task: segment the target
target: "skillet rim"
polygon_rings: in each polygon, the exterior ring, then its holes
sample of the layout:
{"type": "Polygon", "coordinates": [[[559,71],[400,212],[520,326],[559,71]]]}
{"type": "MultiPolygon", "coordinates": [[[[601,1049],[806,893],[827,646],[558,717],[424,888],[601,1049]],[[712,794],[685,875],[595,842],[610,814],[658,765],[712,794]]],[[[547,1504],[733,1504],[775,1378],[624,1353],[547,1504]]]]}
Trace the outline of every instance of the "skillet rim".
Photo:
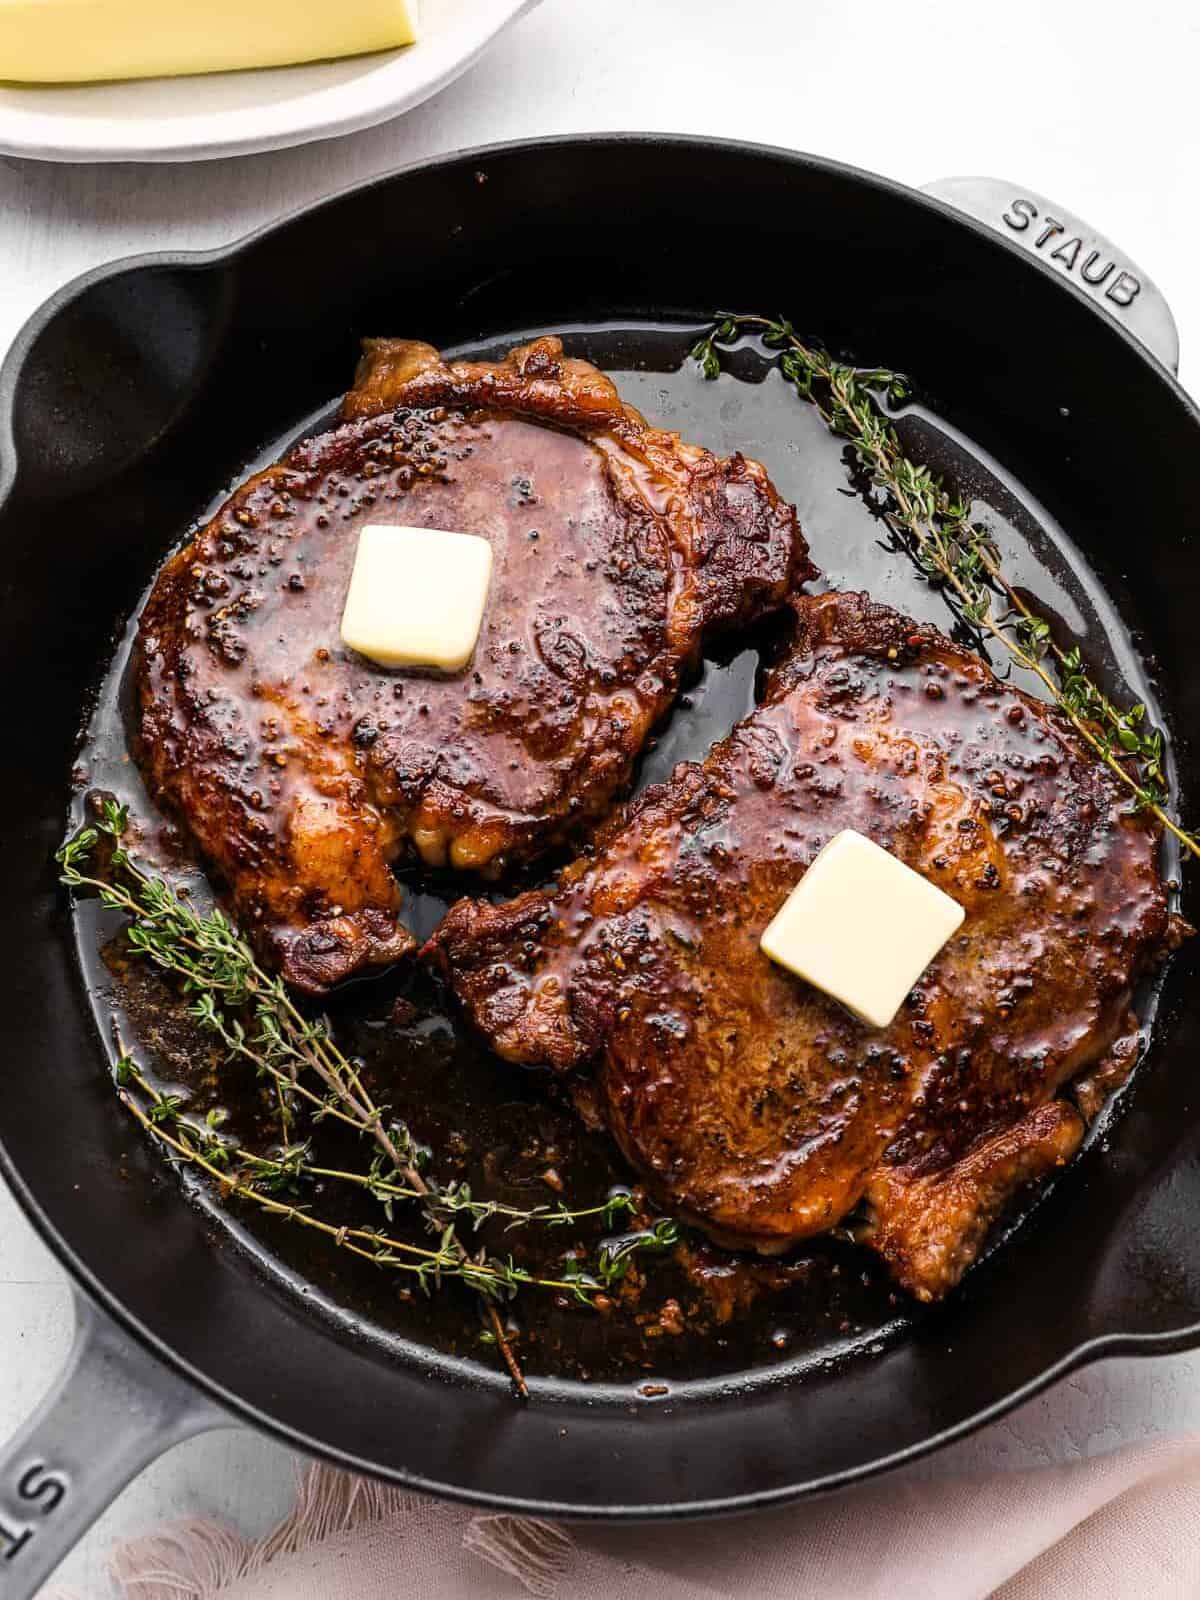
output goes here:
{"type": "Polygon", "coordinates": [[[24,363],[38,336],[63,307],[99,282],[154,267],[200,268],[233,260],[270,235],[335,205],[351,195],[368,194],[416,172],[435,172],[466,161],[483,161],[521,151],[610,146],[617,149],[647,146],[731,152],[752,157],[767,157],[817,169],[873,187],[896,198],[930,209],[1039,272],[1088,308],[1099,324],[1116,333],[1172,390],[1196,423],[1200,423],[1200,403],[1129,329],[1070,278],[1052,268],[1046,260],[949,202],[895,179],[829,157],[761,142],[687,133],[655,133],[621,130],[575,134],[555,134],[462,147],[431,157],[403,163],[363,182],[344,184],[322,198],[292,208],[224,244],[209,248],[137,252],[87,269],[54,290],[23,322],[0,365],[0,446],[0,511],[16,484],[18,459],[12,431],[12,403],[24,363]]]}
{"type": "MultiPolygon", "coordinates": [[[[355,1456],[259,1409],[196,1367],[142,1321],[77,1254],[43,1210],[33,1190],[0,1139],[0,1171],[38,1235],[68,1271],[75,1287],[101,1308],[144,1349],[238,1419],[298,1449],[344,1467],[461,1503],[576,1521],[663,1521],[765,1509],[861,1483],[914,1461],[993,1422],[1086,1364],[1116,1356],[1169,1354],[1200,1346],[1200,1321],[1164,1332],[1108,1332],[1082,1341],[1010,1393],[925,1438],[888,1455],[803,1482],[704,1500],[599,1506],[499,1494],[436,1481],[355,1456]]],[[[519,139],[464,148],[405,163],[366,181],[346,184],[321,199],[296,207],[225,244],[202,250],[170,250],[136,253],[88,269],[57,288],[22,324],[0,368],[0,511],[19,483],[20,465],[13,429],[14,402],[25,364],[38,339],[62,309],[98,283],[155,268],[204,269],[233,262],[268,237],[336,205],[351,195],[369,194],[417,172],[430,173],[528,151],[608,148],[611,152],[667,147],[697,155],[716,151],[752,159],[763,157],[804,170],[825,173],[939,214],[1070,292],[1103,327],[1123,341],[1165,386],[1192,426],[1200,425],[1200,404],[1139,340],[1080,287],[1016,243],[947,202],[891,178],[812,153],[756,142],[701,135],[618,131],[519,139]]]]}

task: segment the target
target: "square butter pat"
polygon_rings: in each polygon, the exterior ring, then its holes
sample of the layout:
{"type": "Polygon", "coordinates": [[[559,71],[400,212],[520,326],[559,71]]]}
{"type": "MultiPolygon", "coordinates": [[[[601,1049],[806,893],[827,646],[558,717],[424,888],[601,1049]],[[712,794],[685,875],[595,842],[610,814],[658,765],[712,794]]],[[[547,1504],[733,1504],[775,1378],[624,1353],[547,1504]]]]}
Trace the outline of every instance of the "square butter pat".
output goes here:
{"type": "Polygon", "coordinates": [[[420,527],[370,524],[361,529],[341,624],[342,639],[349,647],[385,667],[420,666],[454,671],[466,666],[475,648],[485,609],[492,569],[492,548],[488,540],[474,535],[420,527]]]}
{"type": "Polygon", "coordinates": [[[889,1026],[910,990],[965,917],[964,909],[952,898],[863,835],[849,829],[836,834],[818,854],[761,937],[761,948],[770,958],[838,1000],[865,1023],[878,1028],[889,1026]]]}

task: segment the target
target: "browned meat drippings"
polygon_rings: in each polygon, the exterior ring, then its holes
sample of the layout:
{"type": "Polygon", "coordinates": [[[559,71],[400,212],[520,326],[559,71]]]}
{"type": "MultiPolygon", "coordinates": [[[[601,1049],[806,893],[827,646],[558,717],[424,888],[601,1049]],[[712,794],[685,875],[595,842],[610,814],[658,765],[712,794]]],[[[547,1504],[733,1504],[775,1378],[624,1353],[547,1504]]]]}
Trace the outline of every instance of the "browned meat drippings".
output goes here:
{"type": "Polygon", "coordinates": [[[460,900],[427,946],[476,1024],[506,1059],[595,1074],[602,1111],[616,1139],[665,1204],[699,1222],[720,1242],[776,1252],[832,1226],[865,1202],[871,1240],[909,1291],[930,1300],[956,1284],[1009,1195],[1075,1154],[1085,1125],[1078,1109],[1057,1093],[1089,1067],[1087,1109],[1128,1072],[1137,1050],[1132,984],[1175,936],[1159,871],[1157,829],[1129,812],[1127,794],[1056,712],[996,679],[980,657],[860,594],[799,599],[797,645],[771,676],[763,703],[699,764],[683,764],[603,833],[595,856],[568,869],[556,893],[533,891],[502,907],[460,900]],[[965,905],[964,926],[931,965],[888,1030],[873,1031],[759,952],[760,934],[822,845],[847,826],[870,836],[965,905]]]}
{"type": "Polygon", "coordinates": [[[141,620],[138,660],[142,717],[139,758],[155,793],[184,820],[229,893],[239,919],[292,984],[317,993],[363,966],[391,961],[411,948],[390,863],[409,849],[430,865],[499,872],[510,862],[530,859],[603,814],[711,633],[758,620],[813,573],[793,510],[781,501],[760,466],[737,455],[725,460],[649,426],[594,366],[563,358],[559,340],[544,337],[493,363],[447,363],[427,344],[369,341],[339,426],[303,443],[238,489],[206,527],[164,568],[141,620]],[[360,526],[371,521],[442,527],[488,536],[496,557],[488,609],[473,662],[454,676],[380,670],[341,645],[339,623],[360,526]]]}

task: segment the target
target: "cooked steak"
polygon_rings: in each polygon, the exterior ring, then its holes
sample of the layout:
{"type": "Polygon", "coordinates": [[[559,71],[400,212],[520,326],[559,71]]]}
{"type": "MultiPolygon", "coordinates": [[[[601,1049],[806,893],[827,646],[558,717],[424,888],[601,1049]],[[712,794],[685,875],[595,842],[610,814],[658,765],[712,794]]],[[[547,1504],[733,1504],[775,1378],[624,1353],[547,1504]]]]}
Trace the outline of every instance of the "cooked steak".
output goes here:
{"type": "Polygon", "coordinates": [[[578,1074],[631,1162],[649,1178],[662,1201],[727,1243],[776,1253],[854,1213],[904,1286],[928,1300],[955,1284],[1012,1190],[1070,1159],[1080,1143],[1087,1109],[1127,1073],[1138,1048],[1132,985],[1173,936],[1153,825],[1129,812],[1126,792],[1059,714],[995,678],[982,658],[859,594],[798,599],[798,639],[755,710],[699,764],[682,764],[601,835],[594,856],[567,869],[556,892],[530,892],[503,906],[465,900],[453,907],[427,947],[478,1027],[506,1059],[578,1074]],[[873,1030],[759,952],[760,935],[821,847],[844,827],[865,833],[961,902],[967,917],[886,1030],[873,1030]],[[1090,1068],[1088,1095],[1068,1100],[1070,1081],[1090,1068]]]}
{"type": "Polygon", "coordinates": [[[431,865],[499,872],[509,862],[529,859],[597,817],[629,777],[633,762],[711,633],[761,618],[812,572],[794,511],[780,500],[760,466],[738,455],[726,460],[650,427],[594,366],[563,357],[559,340],[543,337],[495,363],[447,363],[427,344],[369,341],[339,426],[306,441],[242,486],[162,572],[140,621],[141,763],[157,796],[177,811],[227,888],[240,919],[292,984],[317,992],[365,965],[390,961],[411,947],[389,863],[407,848],[431,865]],[[493,543],[495,574],[474,660],[456,675],[379,668],[343,647],[338,628],[360,527],[367,522],[407,523],[483,534],[493,543]]]}

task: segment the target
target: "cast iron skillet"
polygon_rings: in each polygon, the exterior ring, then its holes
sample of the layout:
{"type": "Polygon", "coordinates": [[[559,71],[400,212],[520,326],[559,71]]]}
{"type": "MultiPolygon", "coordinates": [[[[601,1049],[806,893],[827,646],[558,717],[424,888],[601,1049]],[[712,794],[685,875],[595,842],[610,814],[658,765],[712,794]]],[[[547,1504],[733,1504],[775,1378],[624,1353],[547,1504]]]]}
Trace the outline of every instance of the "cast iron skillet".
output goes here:
{"type": "Polygon", "coordinates": [[[1092,244],[1047,258],[1080,231],[1036,196],[1002,184],[944,190],[987,220],[869,175],[792,153],[692,139],[605,136],[480,150],[420,167],[339,196],[224,252],[147,257],[90,274],[61,292],[25,329],[0,376],[5,617],[0,642],[10,706],[2,755],[8,846],[0,992],[8,1050],[0,1114],[0,1159],[20,1202],[77,1283],[80,1337],[62,1386],[0,1459],[0,1596],[28,1596],[117,1488],[173,1440],[236,1418],[347,1466],[463,1500],[557,1516],[661,1517],[757,1507],[855,1481],[967,1432],[1076,1365],[1106,1354],[1178,1350],[1200,1342],[1200,1142],[1193,1118],[1200,1009],[1184,1005],[1200,939],[1169,970],[1151,1053],[1105,1149],[1092,1146],[979,1279],[877,1360],[807,1372],[802,1381],[723,1383],[657,1405],[543,1381],[522,1407],[498,1375],[435,1355],[400,1363],[308,1311],[214,1235],[116,1113],[54,869],[85,689],[165,546],[246,455],[340,390],[358,337],[403,328],[448,347],[522,328],[645,316],[702,321],[715,306],[780,307],[807,316],[829,345],[915,373],[951,420],[1005,462],[1120,586],[1124,615],[1151,639],[1184,796],[1196,790],[1200,675],[1194,671],[1199,517],[1191,469],[1200,447],[1200,414],[1173,379],[1173,325],[1152,287],[1127,263],[1091,287],[1078,278],[1092,244]]]}

